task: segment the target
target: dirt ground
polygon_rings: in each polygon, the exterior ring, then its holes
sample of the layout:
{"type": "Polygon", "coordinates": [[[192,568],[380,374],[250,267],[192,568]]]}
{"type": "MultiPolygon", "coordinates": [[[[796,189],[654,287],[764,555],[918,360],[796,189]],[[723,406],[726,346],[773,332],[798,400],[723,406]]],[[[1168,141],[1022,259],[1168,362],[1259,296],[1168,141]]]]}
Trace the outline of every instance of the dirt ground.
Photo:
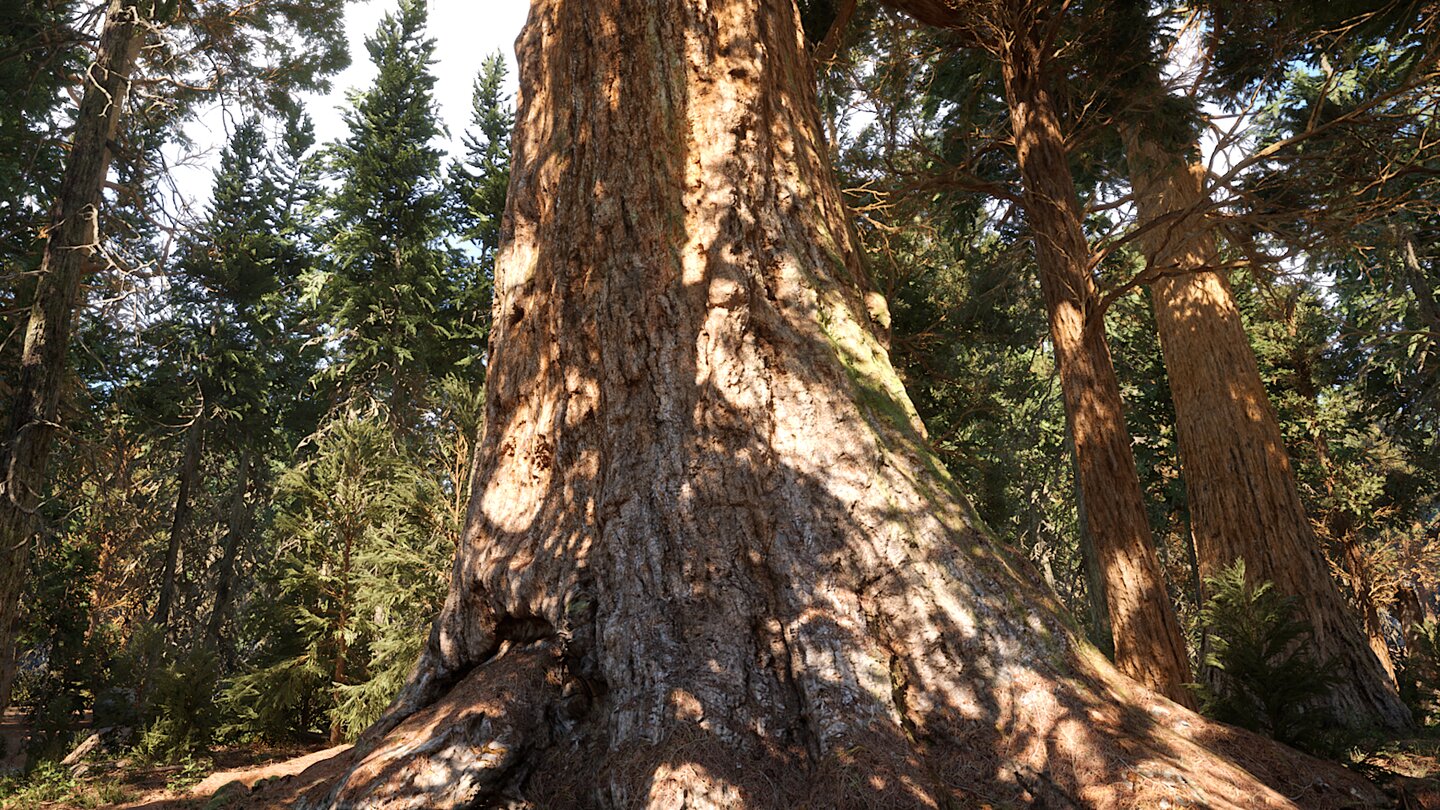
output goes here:
{"type": "MultiPolygon", "coordinates": [[[[92,761],[90,771],[70,785],[66,796],[40,800],[17,797],[0,801],[2,810],[96,810],[224,810],[286,808],[302,795],[338,776],[349,763],[349,746],[322,748],[252,746],[216,749],[211,758],[187,765],[141,766],[123,759],[92,761]]],[[[1440,810],[1440,736],[1392,742],[1362,758],[1353,766],[1382,787],[1400,810],[1440,810]]],[[[16,734],[9,722],[0,727],[0,734],[16,734]]]]}
{"type": "Polygon", "coordinates": [[[241,800],[257,782],[280,782],[348,750],[348,746],[317,750],[300,746],[247,746],[215,749],[209,757],[184,765],[143,765],[124,758],[91,760],[83,776],[0,800],[2,810],[94,810],[107,807],[116,810],[199,810],[209,808],[265,806],[241,800]],[[234,801],[215,798],[220,792],[234,801]]]}

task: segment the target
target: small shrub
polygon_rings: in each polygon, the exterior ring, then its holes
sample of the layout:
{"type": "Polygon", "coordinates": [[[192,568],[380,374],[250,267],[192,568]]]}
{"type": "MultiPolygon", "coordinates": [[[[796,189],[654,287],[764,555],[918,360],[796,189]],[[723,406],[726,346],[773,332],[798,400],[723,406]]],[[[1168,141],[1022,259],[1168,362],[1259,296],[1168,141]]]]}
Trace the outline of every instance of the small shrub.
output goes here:
{"type": "Polygon", "coordinates": [[[26,774],[15,776],[7,776],[0,780],[0,808],[30,808],[46,802],[56,802],[70,797],[76,786],[76,780],[68,769],[54,760],[42,760],[26,774]]]}
{"type": "Polygon", "coordinates": [[[1331,661],[1314,659],[1305,646],[1312,634],[1311,627],[1297,616],[1294,598],[1275,592],[1272,582],[1250,582],[1242,559],[1206,581],[1212,594],[1200,613],[1200,621],[1206,625],[1212,643],[1204,662],[1212,671],[1211,683],[1198,686],[1205,713],[1221,721],[1260,732],[1292,746],[1312,751],[1328,750],[1335,746],[1333,721],[1316,703],[1338,681],[1331,661]]]}
{"type": "Polygon", "coordinates": [[[219,721],[216,699],[219,677],[218,658],[212,651],[201,647],[184,655],[157,670],[154,678],[150,706],[154,719],[147,728],[136,748],[137,755],[149,760],[186,761],[195,753],[206,749],[213,740],[216,727],[219,721]]]}
{"type": "Polygon", "coordinates": [[[214,768],[214,761],[207,758],[197,758],[187,755],[179,760],[180,770],[167,781],[166,789],[176,793],[183,792],[202,781],[214,768]]]}
{"type": "Polygon", "coordinates": [[[113,781],[98,781],[96,782],[82,782],[76,785],[75,790],[66,798],[67,804],[86,810],[97,808],[109,807],[129,801],[135,796],[124,784],[113,781]]]}

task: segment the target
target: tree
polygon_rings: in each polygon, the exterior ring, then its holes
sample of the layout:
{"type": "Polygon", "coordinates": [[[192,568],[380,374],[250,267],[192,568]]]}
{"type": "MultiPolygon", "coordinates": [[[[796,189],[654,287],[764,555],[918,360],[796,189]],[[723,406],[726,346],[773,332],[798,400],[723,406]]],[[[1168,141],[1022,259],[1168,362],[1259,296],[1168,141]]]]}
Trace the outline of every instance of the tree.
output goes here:
{"type": "Polygon", "coordinates": [[[19,308],[31,295],[25,279],[37,269],[43,244],[37,238],[62,175],[64,134],[61,125],[65,77],[80,69],[79,38],[70,23],[78,11],[76,2],[14,3],[6,8],[7,25],[0,35],[0,328],[8,338],[0,341],[0,368],[6,372],[0,386],[0,401],[8,402],[22,341],[12,336],[24,334],[19,308]]]}
{"type": "Polygon", "coordinates": [[[426,7],[424,0],[402,0],[397,14],[388,14],[366,44],[379,73],[372,88],[353,97],[353,108],[345,113],[350,135],[332,149],[332,169],[340,187],[327,203],[332,213],[325,226],[324,249],[329,267],[316,281],[322,316],[338,337],[340,357],[331,370],[342,399],[370,395],[386,403],[389,417],[409,431],[419,426],[421,406],[428,400],[427,384],[479,355],[484,314],[461,307],[466,289],[459,252],[446,241],[450,231],[441,172],[442,154],[436,142],[442,132],[432,95],[435,78],[429,73],[435,43],[425,35],[426,7]]]}
{"type": "Polygon", "coordinates": [[[1107,606],[1116,663],[1122,671],[1182,704],[1195,705],[1186,685],[1191,679],[1184,642],[1156,552],[1124,413],[1125,409],[1104,327],[1106,305],[1096,278],[1099,256],[1090,249],[1070,157],[1060,77],[1069,71],[1063,37],[1073,15],[1067,6],[1034,0],[962,5],[899,1],[886,3],[922,21],[952,31],[956,46],[987,55],[999,76],[998,91],[1004,98],[1020,190],[1007,196],[1022,209],[1031,235],[1072,445],[1085,540],[1092,544],[1107,606]]]}
{"type": "Polygon", "coordinates": [[[1325,704],[1350,724],[1404,728],[1410,724],[1408,713],[1333,580],[1296,485],[1295,476],[1278,423],[1264,387],[1227,279],[1213,267],[1220,263],[1212,234],[1186,211],[1203,208],[1203,166],[1186,165],[1153,144],[1134,143],[1130,151],[1141,217],[1150,222],[1172,220],[1169,226],[1152,229],[1144,242],[1152,267],[1177,268],[1149,285],[1177,416],[1177,430],[1195,541],[1203,574],[1213,576],[1234,559],[1247,560],[1256,576],[1275,583],[1280,592],[1301,600],[1303,618],[1314,628],[1312,644],[1344,674],[1333,682],[1325,704]]]}
{"type": "Polygon", "coordinates": [[[312,345],[317,327],[303,318],[301,279],[316,263],[308,232],[313,219],[308,209],[319,195],[313,128],[307,116],[288,114],[278,145],[267,152],[258,119],[251,119],[237,128],[217,174],[211,216],[191,256],[190,275],[216,299],[211,319],[214,348],[207,372],[215,377],[215,407],[223,417],[220,434],[234,461],[210,616],[205,629],[212,646],[220,647],[221,631],[233,592],[242,546],[250,532],[255,503],[247,499],[247,491],[263,488],[272,459],[286,459],[293,446],[315,429],[323,406],[310,402],[309,382],[317,370],[319,350],[312,345]]]}
{"type": "Polygon", "coordinates": [[[314,437],[315,454],[285,472],[278,495],[282,505],[276,528],[286,537],[286,547],[271,575],[276,581],[277,620],[288,631],[266,641],[257,671],[239,679],[238,693],[259,706],[246,708],[263,718],[262,728],[286,713],[303,730],[306,713],[294,711],[296,705],[323,705],[332,744],[372,722],[391,697],[424,636],[419,627],[438,607],[442,581],[432,559],[448,546],[446,533],[438,529],[438,491],[395,443],[387,424],[373,413],[346,411],[327,423],[314,437]]]}
{"type": "MultiPolygon", "coordinates": [[[[1121,120],[1140,229],[1135,232],[1148,262],[1140,277],[1148,282],[1176,414],[1177,433],[1194,538],[1201,574],[1210,579],[1237,560],[1245,560],[1253,576],[1273,583],[1280,593],[1298,600],[1302,620],[1314,628],[1311,642],[1318,657],[1334,661],[1339,672],[1322,703],[1337,717],[1354,726],[1409,727],[1411,720],[1392,682],[1332,578],[1300,494],[1282,432],[1267,393],[1228,280],[1211,210],[1206,166],[1199,160],[1198,134],[1182,124],[1188,118],[1184,103],[1165,92],[1149,17],[1138,6],[1140,14],[1112,23],[1125,30],[1106,52],[1124,54],[1132,73],[1129,103],[1121,120]]],[[[1136,4],[1119,3],[1121,9],[1137,10],[1136,4]]]]}
{"type": "MultiPolygon", "coordinates": [[[[1313,325],[1315,318],[1297,316],[1318,310],[1330,316],[1319,329],[1300,328],[1281,335],[1285,389],[1271,389],[1280,409],[1299,417],[1300,426],[1281,420],[1297,467],[1302,497],[1363,619],[1371,648],[1389,673],[1393,669],[1384,609],[1394,607],[1396,585],[1385,581],[1398,573],[1399,559],[1426,542],[1425,524],[1433,521],[1437,492],[1433,451],[1436,433],[1437,310],[1425,236],[1437,220],[1435,121],[1433,114],[1437,84],[1435,8],[1420,3],[1357,2],[1315,8],[1292,23],[1295,58],[1285,59],[1257,121],[1256,146],[1269,156],[1237,188],[1245,249],[1303,254],[1314,280],[1259,281],[1280,320],[1293,328],[1313,325]]],[[[1255,22],[1240,12],[1239,27],[1247,34],[1255,22]]]]}
{"type": "Polygon", "coordinates": [[[461,235],[475,247],[479,262],[486,273],[492,272],[495,254],[499,247],[501,222],[509,180],[510,151],[509,146],[510,133],[514,125],[514,116],[503,88],[507,72],[503,57],[497,53],[485,58],[473,90],[471,126],[463,138],[464,157],[451,165],[448,180],[457,210],[454,217],[461,235]]]}
{"type": "MultiPolygon", "coordinates": [[[[110,172],[115,143],[124,117],[139,136],[136,154],[149,155],[195,104],[209,94],[237,86],[241,96],[256,104],[285,105],[286,88],[317,83],[344,64],[334,23],[340,8],[338,0],[309,4],[260,4],[238,11],[228,3],[167,0],[107,0],[93,62],[82,71],[69,148],[44,237],[43,255],[28,305],[28,319],[9,420],[0,439],[0,542],[0,706],[7,706],[14,670],[18,601],[28,563],[36,513],[46,493],[47,473],[76,309],[83,300],[83,277],[101,266],[107,227],[123,220],[109,215],[102,191],[110,172]],[[159,82],[172,91],[165,103],[129,107],[129,95],[159,82]],[[204,77],[187,82],[198,68],[204,77]],[[256,41],[264,41],[265,48],[251,50],[256,41]]],[[[120,185],[135,191],[153,180],[151,167],[121,164],[120,185]]]]}
{"type": "MultiPolygon", "coordinates": [[[[931,451],[876,332],[883,307],[868,285],[818,131],[818,114],[793,2],[782,0],[653,3],[539,1],[519,42],[522,88],[504,240],[496,273],[497,317],[478,483],[445,606],[401,697],[362,741],[344,778],[313,800],[332,806],[457,807],[524,799],[540,806],[929,806],[990,801],[1149,807],[1200,790],[1211,807],[1291,806],[1262,782],[1311,784],[1317,764],[1207,721],[1134,685],[1078,640],[1032,572],[982,526],[931,451]],[[1218,751],[1234,746],[1264,748],[1247,773],[1218,751]],[[1146,776],[1131,783],[1120,761],[1146,776]]],[[[1334,771],[1331,784],[1359,785],[1334,771]]]]}
{"type": "Polygon", "coordinates": [[[74,309],[79,296],[82,276],[97,250],[100,194],[110,163],[110,148],[130,86],[130,75],[143,40],[141,8],[119,0],[112,0],[107,6],[104,31],[78,110],[70,155],[56,199],[29,318],[9,422],[0,441],[0,530],[0,709],[8,705],[14,676],[18,602],[30,556],[32,516],[40,503],[57,411],[74,309]]]}

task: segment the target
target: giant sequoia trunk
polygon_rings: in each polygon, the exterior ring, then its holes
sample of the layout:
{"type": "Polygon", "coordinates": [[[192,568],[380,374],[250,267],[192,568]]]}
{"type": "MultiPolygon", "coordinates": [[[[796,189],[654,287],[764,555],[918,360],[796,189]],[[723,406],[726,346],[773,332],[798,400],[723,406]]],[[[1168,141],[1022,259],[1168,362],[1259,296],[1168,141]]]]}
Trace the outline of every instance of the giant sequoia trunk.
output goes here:
{"type": "Polygon", "coordinates": [[[1176,414],[1178,442],[1200,568],[1208,576],[1239,559],[1246,560],[1247,572],[1298,598],[1305,617],[1314,628],[1313,653],[1336,660],[1338,677],[1327,706],[1350,724],[1404,728],[1411,723],[1409,713],[1367,642],[1366,636],[1331,576],[1299,494],[1288,454],[1226,278],[1214,269],[1217,247],[1203,215],[1203,166],[1191,166],[1130,131],[1127,146],[1138,208],[1146,230],[1141,239],[1151,266],[1163,274],[1150,287],[1176,414]]]}
{"type": "Polygon", "coordinates": [[[1081,641],[1033,572],[981,525],[921,439],[915,414],[875,333],[855,244],[817,132],[818,116],[793,0],[536,0],[519,45],[521,87],[504,246],[496,270],[495,332],[480,464],[450,593],[427,647],[397,703],[357,747],[346,774],[306,800],[311,807],[471,807],[528,802],[537,807],[924,807],[1019,803],[1141,808],[1193,802],[1218,809],[1292,806],[1218,750],[1247,755],[1246,767],[1319,807],[1364,784],[1265,741],[1212,724],[1127,680],[1081,641]]]}
{"type": "Polygon", "coordinates": [[[8,705],[15,672],[15,649],[20,595],[28,566],[35,517],[46,482],[46,468],[55,429],[74,310],[79,302],[82,278],[98,248],[98,204],[110,161],[109,142],[114,136],[129,88],[129,76],[141,43],[140,12],[131,1],[110,0],[96,59],[87,72],[66,168],[52,215],[27,327],[11,414],[0,442],[0,711],[8,705]]]}
{"type": "Polygon", "coordinates": [[[1027,2],[1011,2],[1008,10],[996,13],[1008,34],[996,48],[1000,59],[1022,181],[1027,222],[1033,235],[1037,262],[1073,446],[1087,532],[1103,579],[1116,663],[1123,672],[1176,701],[1193,706],[1193,698],[1185,685],[1191,681],[1184,643],[1155,550],[1123,410],[1122,399],[1101,320],[1094,312],[1099,299],[1089,266],[1090,249],[1082,228],[1078,197],[1066,155],[1064,138],[1048,82],[1043,26],[1026,11],[1027,2]]]}

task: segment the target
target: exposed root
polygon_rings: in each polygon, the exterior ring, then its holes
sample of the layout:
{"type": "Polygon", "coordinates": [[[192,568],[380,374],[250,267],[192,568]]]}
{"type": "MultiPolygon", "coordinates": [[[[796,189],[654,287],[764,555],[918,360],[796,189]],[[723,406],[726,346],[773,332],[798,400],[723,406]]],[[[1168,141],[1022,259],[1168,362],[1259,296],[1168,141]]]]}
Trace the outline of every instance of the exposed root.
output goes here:
{"type": "Polygon", "coordinates": [[[332,808],[462,808],[495,803],[513,792],[533,764],[532,751],[549,743],[547,712],[562,699],[563,667],[557,644],[546,642],[507,650],[470,673],[438,701],[414,713],[381,738],[368,753],[362,755],[330,791],[321,806],[332,808]]]}
{"type": "Polygon", "coordinates": [[[933,808],[977,805],[1106,808],[1172,807],[1329,809],[1384,806],[1385,797],[1358,775],[1243,731],[1207,721],[1163,698],[1136,688],[1104,664],[1096,667],[1096,693],[1082,687],[1075,695],[1091,705],[1082,723],[1056,722],[1044,712],[1022,721],[1038,735],[1013,738],[995,728],[874,728],[867,744],[830,752],[816,761],[802,744],[772,748],[727,744],[696,727],[674,727],[657,741],[607,750],[604,699],[593,705],[567,673],[560,643],[550,640],[510,647],[471,672],[437,702],[412,714],[366,751],[336,758],[314,772],[258,792],[246,806],[319,808],[610,807],[683,808],[933,808]]]}
{"type": "MultiPolygon", "coordinates": [[[[1207,719],[1160,696],[1126,683],[1108,667],[1101,667],[1101,675],[1108,680],[1109,694],[1116,702],[1131,706],[1132,711],[1115,714],[1120,718],[1113,728],[1115,735],[1146,735],[1160,741],[1179,738],[1171,761],[1185,763],[1218,754],[1239,773],[1245,773],[1272,790],[1286,804],[1314,810],[1389,806],[1389,802],[1378,788],[1358,774],[1335,763],[1311,757],[1258,734],[1207,719]]],[[[1275,805],[1271,796],[1262,804],[1259,797],[1227,797],[1241,807],[1275,805]]],[[[1194,780],[1193,770],[1181,780],[1194,780]]]]}

